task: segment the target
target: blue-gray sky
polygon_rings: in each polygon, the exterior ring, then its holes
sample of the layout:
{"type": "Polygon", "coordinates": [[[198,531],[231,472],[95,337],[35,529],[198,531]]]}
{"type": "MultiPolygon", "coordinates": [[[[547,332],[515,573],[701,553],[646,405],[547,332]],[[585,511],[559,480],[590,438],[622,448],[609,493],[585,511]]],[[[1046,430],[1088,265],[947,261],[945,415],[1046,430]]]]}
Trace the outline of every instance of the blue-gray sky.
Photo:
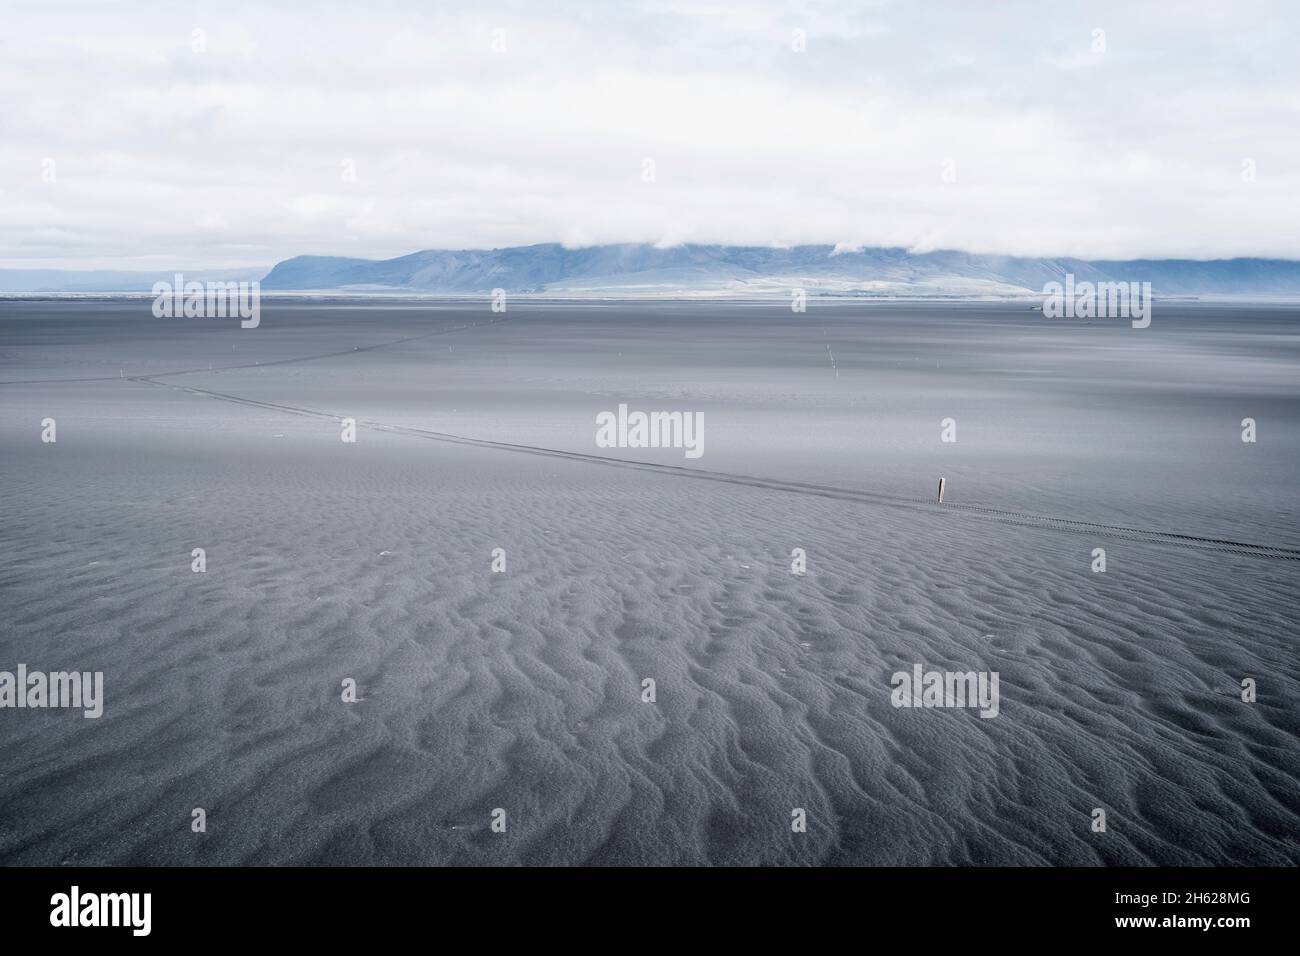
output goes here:
{"type": "Polygon", "coordinates": [[[385,257],[421,249],[628,241],[781,244],[814,242],[1093,257],[1265,255],[1300,258],[1300,9],[1287,2],[719,2],[680,0],[491,3],[200,3],[6,2],[0,41],[0,266],[137,269],[266,264],[300,253],[385,257]]]}

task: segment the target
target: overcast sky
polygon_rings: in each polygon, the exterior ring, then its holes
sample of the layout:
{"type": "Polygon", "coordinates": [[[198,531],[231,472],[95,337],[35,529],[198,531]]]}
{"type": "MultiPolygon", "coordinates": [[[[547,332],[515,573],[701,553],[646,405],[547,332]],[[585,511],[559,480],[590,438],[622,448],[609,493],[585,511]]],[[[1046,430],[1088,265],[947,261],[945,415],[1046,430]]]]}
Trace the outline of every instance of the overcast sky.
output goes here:
{"type": "Polygon", "coordinates": [[[1300,255],[1300,9],[1292,2],[779,2],[702,0],[410,4],[383,2],[270,4],[0,2],[0,267],[158,269],[223,265],[262,266],[299,253],[387,257],[426,248],[482,248],[550,241],[577,245],[620,241],[878,245],[1083,257],[1300,255]],[[804,30],[806,50],[795,51],[794,30],[804,30]]]}

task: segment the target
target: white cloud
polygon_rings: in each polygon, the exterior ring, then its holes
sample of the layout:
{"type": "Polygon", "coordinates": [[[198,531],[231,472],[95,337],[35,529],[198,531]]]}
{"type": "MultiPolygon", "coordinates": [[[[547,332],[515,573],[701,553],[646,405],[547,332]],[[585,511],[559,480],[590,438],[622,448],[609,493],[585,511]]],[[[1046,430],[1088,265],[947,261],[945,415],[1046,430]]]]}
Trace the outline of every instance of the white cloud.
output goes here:
{"type": "Polygon", "coordinates": [[[297,253],[391,256],[420,249],[618,241],[876,245],[1094,257],[1266,255],[1300,257],[1294,225],[1300,216],[1300,69],[1280,25],[1297,17],[1286,3],[1236,3],[1229,18],[1216,5],[1103,3],[1056,7],[1049,19],[1036,4],[771,3],[471,4],[429,12],[417,3],[305,4],[296,12],[235,0],[178,11],[165,4],[11,4],[0,40],[0,266],[102,267],[265,265],[297,253]],[[793,28],[807,31],[807,51],[791,50],[793,28]],[[1106,30],[1106,53],[1090,51],[1095,28],[1106,30]],[[192,50],[193,30],[204,30],[206,52],[192,50]],[[506,53],[491,50],[497,28],[505,31],[506,53]],[[655,182],[641,178],[646,158],[655,160],[655,182]],[[1256,182],[1241,178],[1246,159],[1255,162],[1256,182]],[[55,182],[43,181],[46,160],[54,160],[55,182]],[[355,182],[341,174],[344,160],[354,162],[355,182]]]}

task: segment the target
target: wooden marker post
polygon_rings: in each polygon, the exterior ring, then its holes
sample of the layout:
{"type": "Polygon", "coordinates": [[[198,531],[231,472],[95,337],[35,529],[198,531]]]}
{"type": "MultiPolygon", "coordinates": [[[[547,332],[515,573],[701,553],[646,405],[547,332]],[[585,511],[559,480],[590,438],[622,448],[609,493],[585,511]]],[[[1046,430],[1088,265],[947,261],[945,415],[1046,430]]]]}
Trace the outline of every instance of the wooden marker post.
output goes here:
{"type": "Polygon", "coordinates": [[[937,502],[942,504],[944,499],[945,485],[945,480],[942,476],[939,480],[937,502]]]}

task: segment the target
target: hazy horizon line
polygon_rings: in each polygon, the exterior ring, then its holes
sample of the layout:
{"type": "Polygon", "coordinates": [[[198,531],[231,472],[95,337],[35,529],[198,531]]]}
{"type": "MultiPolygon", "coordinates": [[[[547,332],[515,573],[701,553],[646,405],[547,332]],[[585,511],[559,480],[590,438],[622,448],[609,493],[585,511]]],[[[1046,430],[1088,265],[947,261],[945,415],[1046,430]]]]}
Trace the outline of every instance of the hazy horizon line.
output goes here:
{"type": "Polygon", "coordinates": [[[1300,263],[1300,250],[1293,256],[1260,254],[1227,256],[1147,255],[1116,258],[1093,257],[1071,253],[1028,255],[1000,252],[978,251],[956,247],[917,248],[900,245],[851,245],[841,242],[761,243],[684,241],[669,244],[645,240],[633,240],[598,243],[577,243],[555,240],[509,245],[477,246],[469,245],[447,246],[433,245],[395,254],[299,253],[268,261],[216,264],[179,264],[173,259],[166,264],[150,265],[129,263],[109,265],[39,264],[11,264],[14,260],[0,260],[0,272],[131,273],[156,273],[192,270],[205,272],[271,270],[278,264],[296,259],[344,259],[377,262],[393,261],[428,252],[444,252],[487,253],[550,246],[557,246],[568,251],[626,246],[641,246],[664,250],[684,248],[710,248],[788,250],[819,248],[831,248],[831,256],[848,255],[869,251],[898,251],[910,256],[953,254],[975,257],[1030,261],[1053,260],[1075,260],[1088,263],[1149,261],[1154,262],[1211,262],[1258,261],[1300,263]]]}

